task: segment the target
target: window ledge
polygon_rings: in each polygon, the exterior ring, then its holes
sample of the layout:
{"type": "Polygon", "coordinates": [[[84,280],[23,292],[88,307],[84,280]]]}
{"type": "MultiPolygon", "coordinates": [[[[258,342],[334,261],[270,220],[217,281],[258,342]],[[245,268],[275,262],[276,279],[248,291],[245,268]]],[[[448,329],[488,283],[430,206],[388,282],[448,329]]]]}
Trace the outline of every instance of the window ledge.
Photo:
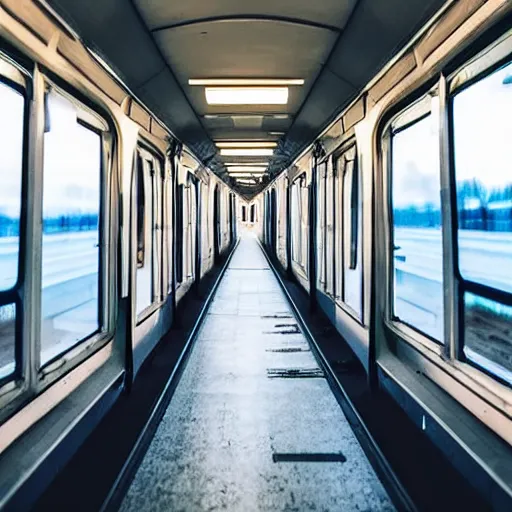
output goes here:
{"type": "MultiPolygon", "coordinates": [[[[63,399],[59,404],[12,443],[0,457],[0,510],[7,506],[14,510],[22,510],[29,509],[57,474],[58,468],[62,468],[115,402],[122,390],[124,371],[122,367],[113,356],[106,364],[95,371],[74,391],[63,399]]],[[[45,393],[38,398],[43,400],[41,407],[45,406],[45,393]]]]}

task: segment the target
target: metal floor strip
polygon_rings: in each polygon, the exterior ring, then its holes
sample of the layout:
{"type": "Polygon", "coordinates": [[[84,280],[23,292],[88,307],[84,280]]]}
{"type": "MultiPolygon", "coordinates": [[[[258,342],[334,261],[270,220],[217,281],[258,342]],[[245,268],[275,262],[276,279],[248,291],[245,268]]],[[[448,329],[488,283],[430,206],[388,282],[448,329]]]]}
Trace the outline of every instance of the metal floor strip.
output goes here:
{"type": "Polygon", "coordinates": [[[272,457],[274,463],[283,462],[290,462],[294,463],[299,462],[339,462],[343,463],[347,460],[345,456],[340,452],[338,453],[273,453],[272,457]]]}
{"type": "Polygon", "coordinates": [[[278,368],[274,369],[268,369],[267,374],[269,378],[324,378],[325,376],[323,371],[319,368],[278,368]]]}

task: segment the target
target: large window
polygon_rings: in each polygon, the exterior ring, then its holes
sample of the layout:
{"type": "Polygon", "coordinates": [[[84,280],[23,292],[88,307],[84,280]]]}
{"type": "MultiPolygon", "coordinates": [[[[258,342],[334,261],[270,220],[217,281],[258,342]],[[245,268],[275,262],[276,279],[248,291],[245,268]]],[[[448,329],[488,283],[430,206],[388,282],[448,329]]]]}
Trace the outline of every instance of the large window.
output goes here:
{"type": "Polygon", "coordinates": [[[362,268],[362,205],[360,177],[356,147],[352,146],[344,150],[336,160],[335,202],[336,216],[335,230],[336,260],[336,285],[335,290],[336,298],[344,304],[358,319],[362,320],[362,279],[363,275],[362,268]]]}
{"type": "Polygon", "coordinates": [[[316,258],[318,287],[321,289],[325,289],[325,283],[326,251],[325,245],[326,225],[326,185],[327,163],[326,162],[319,164],[316,168],[317,178],[316,182],[317,186],[316,217],[316,258]]]}
{"type": "Polygon", "coordinates": [[[158,227],[162,225],[162,207],[161,203],[163,178],[161,172],[161,162],[153,153],[139,145],[137,150],[136,169],[136,196],[137,258],[136,293],[136,312],[138,317],[155,302],[160,300],[160,287],[161,251],[163,235],[163,230],[158,227]]]}
{"type": "Polygon", "coordinates": [[[452,107],[453,141],[458,229],[457,235],[458,251],[458,266],[461,282],[461,297],[463,313],[462,323],[463,353],[467,359],[512,384],[512,137],[512,64],[510,60],[493,72],[483,76],[467,87],[455,91],[451,99],[452,107]]]}
{"type": "Polygon", "coordinates": [[[100,242],[101,238],[100,219],[102,170],[102,141],[99,132],[79,119],[77,106],[65,96],[50,90],[46,95],[46,127],[44,140],[43,199],[41,350],[41,363],[43,364],[100,329],[100,242]]]}
{"type": "Polygon", "coordinates": [[[16,366],[16,337],[21,338],[21,333],[16,330],[16,319],[19,312],[19,304],[17,300],[15,289],[19,279],[21,202],[22,174],[23,165],[24,143],[25,98],[17,87],[0,81],[0,137],[2,141],[2,149],[0,153],[0,178],[2,185],[0,189],[0,381],[12,374],[16,366]]]}
{"type": "Polygon", "coordinates": [[[436,109],[431,114],[432,99],[428,97],[398,118],[392,130],[391,143],[393,246],[393,263],[394,277],[393,296],[394,317],[407,324],[440,342],[443,340],[443,264],[441,220],[438,115],[436,109]]]}
{"type": "Polygon", "coordinates": [[[309,190],[307,186],[305,174],[293,181],[291,193],[291,202],[292,242],[292,260],[300,266],[304,272],[307,272],[308,258],[308,220],[309,190]]]}
{"type": "Polygon", "coordinates": [[[394,325],[407,324],[407,340],[429,344],[424,334],[431,338],[434,352],[440,351],[432,342],[444,343],[443,356],[477,368],[503,383],[512,385],[512,127],[512,31],[449,76],[439,76],[439,82],[428,93],[393,118],[383,138],[389,168],[388,181],[390,188],[390,232],[391,274],[389,295],[392,300],[391,320],[394,325]],[[439,91],[446,95],[438,101],[439,91]]]}

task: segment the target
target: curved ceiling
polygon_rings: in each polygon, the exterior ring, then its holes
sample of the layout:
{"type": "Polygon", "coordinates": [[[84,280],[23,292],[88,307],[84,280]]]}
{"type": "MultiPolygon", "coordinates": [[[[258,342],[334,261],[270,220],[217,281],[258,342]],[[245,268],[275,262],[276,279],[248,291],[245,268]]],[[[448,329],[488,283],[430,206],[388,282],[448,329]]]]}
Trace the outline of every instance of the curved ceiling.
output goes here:
{"type": "MultiPolygon", "coordinates": [[[[269,177],[281,171],[346,107],[378,71],[443,4],[444,0],[293,0],[231,0],[171,2],[167,0],[47,0],[50,5],[66,19],[88,44],[104,58],[142,101],[212,170],[229,181],[225,166],[234,157],[221,157],[213,141],[277,141],[278,146],[269,161],[269,177]],[[304,78],[304,86],[290,86],[287,105],[212,106],[207,104],[203,87],[189,86],[190,78],[304,78]]],[[[239,191],[246,195],[256,194],[264,184],[265,180],[250,186],[238,185],[239,191]]],[[[235,158],[250,163],[253,158],[235,158]]]]}

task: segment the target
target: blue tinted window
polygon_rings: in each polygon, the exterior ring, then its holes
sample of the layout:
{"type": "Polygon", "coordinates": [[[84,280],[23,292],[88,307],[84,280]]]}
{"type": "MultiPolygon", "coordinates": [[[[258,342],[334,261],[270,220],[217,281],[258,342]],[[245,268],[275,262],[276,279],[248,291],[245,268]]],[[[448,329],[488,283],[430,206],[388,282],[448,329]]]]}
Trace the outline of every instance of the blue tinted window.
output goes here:
{"type": "Polygon", "coordinates": [[[459,264],[460,273],[464,278],[512,293],[512,83],[512,64],[509,64],[457,94],[453,99],[454,148],[457,192],[459,264]]]}
{"type": "Polygon", "coordinates": [[[21,94],[7,85],[0,82],[0,103],[1,121],[0,125],[2,146],[0,154],[0,179],[1,183],[0,192],[0,290],[6,290],[15,286],[18,276],[21,194],[23,147],[24,99],[21,94]]]}
{"type": "Polygon", "coordinates": [[[393,250],[394,284],[394,315],[399,319],[439,341],[443,341],[443,262],[440,194],[440,174],[438,140],[438,130],[433,116],[429,115],[393,135],[392,142],[392,193],[394,246],[393,250]]]}
{"type": "MultiPolygon", "coordinates": [[[[501,291],[512,293],[512,128],[512,62],[457,93],[452,99],[453,112],[454,153],[458,226],[458,264],[461,277],[465,280],[476,282],[501,291]]],[[[512,307],[491,299],[471,293],[464,293],[464,353],[469,360],[511,384],[512,382],[512,307]]]]}
{"type": "Polygon", "coordinates": [[[78,123],[75,106],[62,96],[51,92],[48,98],[49,129],[44,137],[42,286],[41,360],[42,364],[99,330],[100,244],[99,218],[100,210],[101,167],[101,139],[100,134],[78,123]]]}
{"type": "MultiPolygon", "coordinates": [[[[0,82],[0,110],[1,114],[0,131],[0,139],[2,143],[0,155],[0,291],[10,290],[18,281],[19,267],[21,192],[23,157],[24,99],[21,93],[4,83],[0,82]]],[[[0,379],[13,373],[15,366],[16,321],[16,308],[14,304],[0,305],[0,379]]]]}

